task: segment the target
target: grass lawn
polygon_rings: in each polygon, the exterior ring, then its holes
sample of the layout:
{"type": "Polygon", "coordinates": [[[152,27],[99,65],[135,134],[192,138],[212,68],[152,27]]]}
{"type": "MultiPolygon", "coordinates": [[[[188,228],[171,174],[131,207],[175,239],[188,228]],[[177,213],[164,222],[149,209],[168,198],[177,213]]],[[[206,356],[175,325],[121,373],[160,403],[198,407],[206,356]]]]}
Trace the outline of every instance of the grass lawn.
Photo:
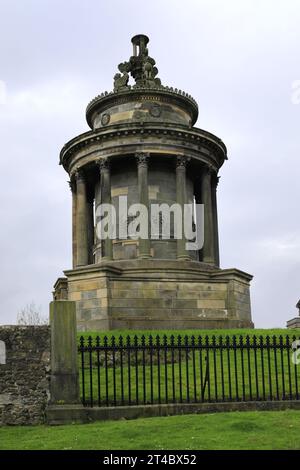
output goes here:
{"type": "Polygon", "coordinates": [[[263,450],[300,449],[300,411],[288,410],[275,412],[239,412],[193,415],[187,415],[126,421],[111,421],[99,422],[86,425],[75,425],[52,427],[43,426],[29,427],[0,427],[0,450],[76,450],[136,450],[140,449],[145,450],[242,450],[263,450]]]}

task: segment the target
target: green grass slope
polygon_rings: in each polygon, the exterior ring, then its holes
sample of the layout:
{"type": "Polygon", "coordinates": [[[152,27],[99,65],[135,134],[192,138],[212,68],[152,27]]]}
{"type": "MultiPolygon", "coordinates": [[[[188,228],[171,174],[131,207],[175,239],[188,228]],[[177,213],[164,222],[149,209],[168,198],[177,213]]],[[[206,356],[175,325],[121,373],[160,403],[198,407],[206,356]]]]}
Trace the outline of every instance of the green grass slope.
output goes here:
{"type": "Polygon", "coordinates": [[[287,410],[278,412],[242,412],[176,416],[159,418],[151,418],[128,421],[111,421],[101,422],[85,425],[74,425],[54,427],[39,426],[33,427],[6,427],[0,428],[0,450],[44,450],[48,449],[55,450],[129,450],[133,449],[152,450],[230,450],[274,450],[283,449],[294,450],[300,448],[300,411],[287,410]]]}

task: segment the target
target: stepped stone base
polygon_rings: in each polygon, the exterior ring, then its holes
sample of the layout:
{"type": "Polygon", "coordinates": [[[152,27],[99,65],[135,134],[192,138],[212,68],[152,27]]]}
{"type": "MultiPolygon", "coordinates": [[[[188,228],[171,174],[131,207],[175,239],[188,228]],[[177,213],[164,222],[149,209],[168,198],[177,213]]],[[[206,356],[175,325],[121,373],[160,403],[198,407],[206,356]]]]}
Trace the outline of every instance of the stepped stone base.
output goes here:
{"type": "Polygon", "coordinates": [[[292,319],[287,321],[287,328],[300,328],[300,317],[296,317],[292,319]]]}
{"type": "Polygon", "coordinates": [[[54,297],[76,301],[78,329],[82,331],[91,330],[131,329],[198,329],[221,328],[253,328],[251,313],[249,284],[253,276],[236,269],[219,269],[200,262],[164,260],[122,260],[96,264],[65,271],[66,278],[59,278],[55,286],[54,297]]]}

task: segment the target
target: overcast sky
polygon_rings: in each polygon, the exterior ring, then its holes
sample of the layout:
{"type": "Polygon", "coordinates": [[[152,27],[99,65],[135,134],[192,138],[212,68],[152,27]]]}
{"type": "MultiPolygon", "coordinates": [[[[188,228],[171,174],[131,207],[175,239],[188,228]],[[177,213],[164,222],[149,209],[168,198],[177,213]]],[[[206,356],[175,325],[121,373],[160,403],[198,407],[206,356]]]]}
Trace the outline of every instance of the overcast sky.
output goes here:
{"type": "Polygon", "coordinates": [[[131,56],[131,36],[142,32],[150,37],[149,54],[156,59],[162,84],[184,89],[197,100],[199,107],[198,127],[214,133],[227,144],[229,160],[221,167],[218,194],[221,265],[225,268],[236,267],[254,275],[251,290],[253,319],[257,327],[280,327],[297,313],[295,305],[300,297],[300,231],[299,208],[300,131],[300,95],[295,88],[300,77],[300,0],[256,0],[239,2],[235,0],[152,0],[148,2],[132,0],[0,0],[0,143],[1,147],[0,216],[1,281],[0,288],[0,323],[14,323],[19,310],[33,300],[47,313],[53,285],[64,269],[71,268],[71,195],[67,182],[69,177],[58,164],[59,152],[65,142],[88,129],[85,119],[85,107],[94,96],[105,90],[110,91],[117,64],[131,56]]]}

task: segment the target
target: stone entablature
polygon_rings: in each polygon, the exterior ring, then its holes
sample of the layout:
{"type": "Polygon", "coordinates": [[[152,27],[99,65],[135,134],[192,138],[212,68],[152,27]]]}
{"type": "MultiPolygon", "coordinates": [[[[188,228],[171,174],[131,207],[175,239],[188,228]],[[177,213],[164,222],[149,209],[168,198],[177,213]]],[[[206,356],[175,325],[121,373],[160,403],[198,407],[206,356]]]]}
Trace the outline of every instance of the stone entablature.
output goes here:
{"type": "Polygon", "coordinates": [[[75,169],[100,158],[108,156],[128,155],[140,150],[147,152],[162,153],[173,155],[180,152],[191,158],[210,165],[217,171],[223,164],[227,157],[227,152],[226,147],[220,139],[207,131],[195,128],[187,128],[186,126],[163,123],[156,125],[153,123],[144,123],[142,126],[136,123],[129,124],[121,124],[114,126],[110,129],[102,128],[84,133],[69,141],[62,149],[60,155],[60,162],[68,173],[73,173],[75,169]]]}

